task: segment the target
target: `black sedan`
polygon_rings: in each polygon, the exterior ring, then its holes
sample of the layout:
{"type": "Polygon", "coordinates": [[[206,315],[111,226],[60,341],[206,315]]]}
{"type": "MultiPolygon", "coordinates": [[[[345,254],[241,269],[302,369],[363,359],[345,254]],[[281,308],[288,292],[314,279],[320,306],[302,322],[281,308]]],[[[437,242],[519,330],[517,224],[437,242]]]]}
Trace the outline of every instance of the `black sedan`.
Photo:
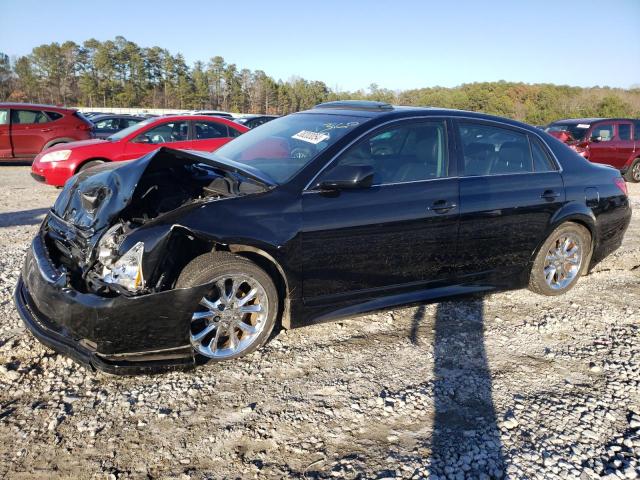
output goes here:
{"type": "Polygon", "coordinates": [[[428,301],[456,295],[527,287],[541,295],[565,294],[591,267],[620,246],[631,216],[625,183],[616,169],[591,164],[551,136],[534,127],[498,117],[453,110],[399,107],[373,102],[334,102],[274,120],[245,134],[207,156],[162,148],[136,161],[100,166],[77,175],[66,185],[34,239],[15,292],[15,303],[28,328],[43,342],[87,365],[115,373],[131,373],[192,366],[200,360],[226,360],[246,355],[265,343],[276,324],[289,328],[409,303],[428,301]]]}
{"type": "Polygon", "coordinates": [[[90,121],[94,124],[93,133],[95,138],[106,138],[124,129],[134,125],[145,119],[145,117],[140,116],[103,114],[90,117],[90,121]]]}
{"type": "Polygon", "coordinates": [[[235,119],[236,122],[241,124],[245,126],[250,129],[256,128],[256,127],[275,119],[280,117],[272,115],[254,115],[256,116],[251,116],[239,118],[235,119]]]}

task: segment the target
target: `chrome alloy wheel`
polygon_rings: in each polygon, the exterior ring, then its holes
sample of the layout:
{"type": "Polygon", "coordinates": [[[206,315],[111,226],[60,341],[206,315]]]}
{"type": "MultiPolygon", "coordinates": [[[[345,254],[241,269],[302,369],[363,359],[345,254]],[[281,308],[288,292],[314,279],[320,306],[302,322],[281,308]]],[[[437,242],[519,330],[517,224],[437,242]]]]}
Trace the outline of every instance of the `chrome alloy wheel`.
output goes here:
{"type": "Polygon", "coordinates": [[[264,287],[251,277],[243,274],[232,274],[218,277],[213,280],[214,287],[210,294],[202,298],[200,302],[201,308],[193,314],[191,322],[190,335],[191,344],[198,353],[209,358],[223,359],[238,355],[249,348],[257,339],[264,329],[268,316],[268,299],[264,287]]]}
{"type": "Polygon", "coordinates": [[[567,287],[578,276],[582,263],[583,256],[581,243],[577,236],[570,233],[561,236],[553,243],[546,256],[544,266],[544,273],[546,282],[549,287],[554,290],[561,290],[567,287]]]}

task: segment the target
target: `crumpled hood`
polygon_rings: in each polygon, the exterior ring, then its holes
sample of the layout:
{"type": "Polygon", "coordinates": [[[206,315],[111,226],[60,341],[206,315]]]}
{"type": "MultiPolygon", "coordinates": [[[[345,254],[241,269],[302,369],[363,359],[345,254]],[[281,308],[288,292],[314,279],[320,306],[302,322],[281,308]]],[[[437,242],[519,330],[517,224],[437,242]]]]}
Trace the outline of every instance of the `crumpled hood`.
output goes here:
{"type": "Polygon", "coordinates": [[[55,214],[62,219],[82,229],[89,229],[98,230],[110,223],[111,219],[127,206],[137,183],[145,169],[131,168],[131,163],[127,164],[109,163],[80,173],[67,182],[63,190],[57,199],[52,209],[55,214]]]}
{"type": "Polygon", "coordinates": [[[248,178],[266,188],[273,186],[267,179],[250,170],[240,170],[238,165],[232,162],[228,164],[214,159],[187,152],[163,147],[134,161],[127,162],[109,163],[81,172],[68,181],[51,210],[56,216],[82,230],[90,230],[89,235],[110,225],[120,212],[126,208],[130,203],[141,177],[146,173],[180,165],[207,164],[248,178]]]}

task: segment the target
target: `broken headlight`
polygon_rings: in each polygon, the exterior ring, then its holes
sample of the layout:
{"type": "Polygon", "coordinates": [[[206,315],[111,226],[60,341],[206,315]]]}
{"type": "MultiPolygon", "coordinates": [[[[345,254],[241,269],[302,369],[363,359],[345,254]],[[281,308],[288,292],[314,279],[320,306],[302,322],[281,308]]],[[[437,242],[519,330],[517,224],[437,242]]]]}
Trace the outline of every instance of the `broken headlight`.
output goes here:
{"type": "Polygon", "coordinates": [[[131,291],[137,291],[144,287],[144,279],[142,269],[142,258],[144,250],[144,243],[138,242],[128,251],[114,263],[111,269],[105,267],[106,274],[102,279],[107,283],[112,283],[117,284],[131,291]]]}
{"type": "Polygon", "coordinates": [[[119,246],[124,237],[123,224],[118,224],[108,230],[98,244],[97,260],[102,267],[102,273],[101,278],[103,282],[110,284],[116,284],[130,291],[138,291],[144,287],[144,278],[142,268],[142,259],[144,251],[144,242],[138,242],[122,256],[118,258],[117,254],[119,246]]]}

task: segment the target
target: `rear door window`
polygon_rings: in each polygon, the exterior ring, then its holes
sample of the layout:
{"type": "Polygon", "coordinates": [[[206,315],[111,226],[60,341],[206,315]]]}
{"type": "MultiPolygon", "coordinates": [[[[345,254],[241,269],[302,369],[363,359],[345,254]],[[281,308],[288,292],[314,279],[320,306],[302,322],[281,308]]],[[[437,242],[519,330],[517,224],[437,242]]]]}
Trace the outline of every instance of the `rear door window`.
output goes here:
{"type": "Polygon", "coordinates": [[[140,122],[142,120],[136,119],[121,119],[121,128],[127,128],[136,124],[140,122]]]}
{"type": "MultiPolygon", "coordinates": [[[[527,135],[510,129],[471,122],[459,124],[459,132],[463,153],[463,163],[462,174],[466,176],[498,175],[534,172],[534,164],[532,154],[527,135]]],[[[545,159],[539,159],[542,168],[545,159]]]]}
{"type": "Polygon", "coordinates": [[[155,144],[178,142],[188,140],[188,121],[175,121],[174,122],[164,123],[141,134],[144,138],[143,142],[155,144]]]}
{"type": "Polygon", "coordinates": [[[631,124],[629,123],[622,123],[618,124],[618,139],[627,141],[632,139],[631,130],[631,124]]]}
{"type": "Polygon", "coordinates": [[[210,139],[221,138],[225,138],[229,136],[227,126],[223,124],[219,123],[202,121],[195,121],[194,124],[194,139],[197,140],[210,139]]]}
{"type": "Polygon", "coordinates": [[[34,124],[47,123],[49,120],[45,113],[39,110],[11,110],[11,122],[14,124],[34,124]]]}
{"type": "Polygon", "coordinates": [[[540,143],[540,141],[533,137],[529,137],[531,147],[531,151],[533,160],[534,171],[537,172],[554,171],[558,169],[555,163],[540,143]]]}
{"type": "Polygon", "coordinates": [[[63,115],[57,112],[47,111],[46,110],[46,114],[50,121],[55,121],[63,117],[63,115]]]}

